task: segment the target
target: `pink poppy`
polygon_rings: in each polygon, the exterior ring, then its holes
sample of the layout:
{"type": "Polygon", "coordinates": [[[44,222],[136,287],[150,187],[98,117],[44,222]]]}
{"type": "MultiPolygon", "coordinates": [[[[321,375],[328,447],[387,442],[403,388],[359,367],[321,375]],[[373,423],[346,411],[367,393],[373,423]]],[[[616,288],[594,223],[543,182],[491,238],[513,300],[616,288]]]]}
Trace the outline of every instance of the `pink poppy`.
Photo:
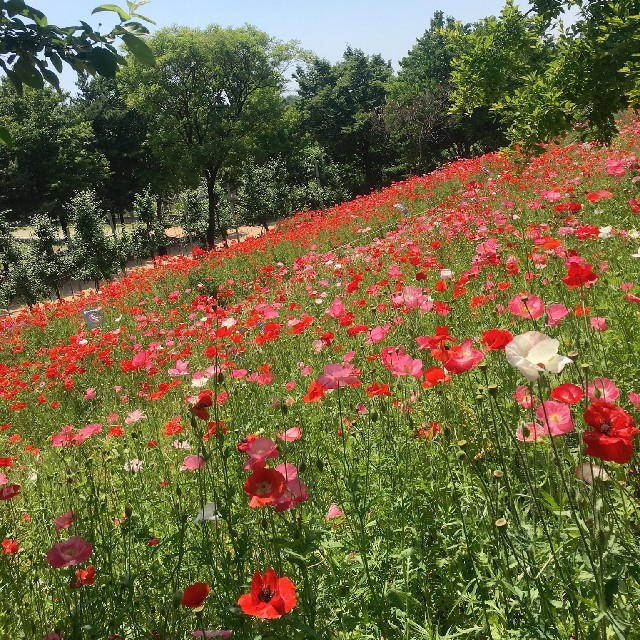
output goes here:
{"type": "Polygon", "coordinates": [[[559,304],[551,304],[546,307],[547,319],[547,326],[555,326],[559,324],[562,319],[570,313],[570,311],[565,305],[559,304]]]}
{"type": "Polygon", "coordinates": [[[544,312],[544,304],[541,299],[534,295],[526,293],[515,295],[508,303],[508,308],[511,313],[516,316],[528,319],[538,319],[544,312]]]}
{"type": "Polygon", "coordinates": [[[484,357],[484,352],[474,348],[471,339],[466,339],[457,346],[452,348],[451,352],[451,356],[444,364],[445,369],[450,373],[459,374],[473,369],[484,357]]]}
{"type": "Polygon", "coordinates": [[[329,521],[329,520],[341,517],[345,515],[343,511],[334,503],[332,503],[329,508],[327,513],[325,516],[325,521],[329,521]]]}
{"type": "Polygon", "coordinates": [[[554,436],[563,435],[574,431],[574,425],[568,405],[551,400],[549,400],[542,403],[536,410],[536,418],[545,426],[545,433],[549,433],[554,436]]]}
{"type": "Polygon", "coordinates": [[[138,409],[128,414],[128,415],[125,421],[126,424],[132,424],[137,422],[147,417],[142,410],[138,409]]]}
{"type": "Polygon", "coordinates": [[[280,439],[286,442],[293,442],[299,440],[302,436],[302,432],[300,428],[296,426],[288,429],[284,432],[278,433],[277,436],[280,439]]]}
{"type": "Polygon", "coordinates": [[[630,392],[628,395],[629,402],[637,409],[640,409],[640,394],[639,394],[635,392],[630,392]]]}
{"type": "Polygon", "coordinates": [[[515,399],[522,407],[526,409],[530,409],[538,404],[538,399],[531,394],[529,387],[520,384],[517,388],[514,394],[515,399]]]}
{"type": "Polygon", "coordinates": [[[180,471],[185,471],[187,470],[194,471],[201,468],[205,466],[205,460],[199,455],[193,455],[185,457],[183,464],[180,468],[180,471]]]}
{"type": "Polygon", "coordinates": [[[355,376],[357,372],[354,366],[349,364],[338,364],[329,364],[324,366],[323,373],[316,381],[325,391],[335,389],[344,386],[359,386],[360,380],[355,376]]]}
{"type": "Polygon", "coordinates": [[[90,400],[94,400],[96,397],[96,392],[95,388],[87,388],[85,392],[84,399],[85,400],[89,401],[90,400]]]}
{"type": "Polygon", "coordinates": [[[590,328],[595,330],[602,331],[606,331],[608,328],[605,318],[599,317],[590,317],[590,328]]]}
{"type": "Polygon", "coordinates": [[[54,523],[56,531],[59,531],[68,528],[72,524],[74,515],[72,511],[69,511],[64,514],[55,518],[54,523]]]}
{"type": "Polygon", "coordinates": [[[597,377],[593,383],[588,385],[588,396],[593,403],[597,400],[604,400],[608,402],[613,402],[620,396],[620,391],[613,382],[613,381],[605,377],[597,377]]]}
{"type": "Polygon", "coordinates": [[[47,554],[47,562],[54,568],[60,568],[73,566],[87,561],[92,556],[92,548],[91,544],[79,536],[73,536],[72,538],[59,542],[51,547],[47,554]]]}
{"type": "Polygon", "coordinates": [[[367,332],[367,338],[364,344],[370,345],[382,341],[390,330],[390,324],[384,324],[386,325],[376,327],[367,332]]]}
{"type": "Polygon", "coordinates": [[[517,439],[523,442],[534,442],[540,440],[547,433],[545,428],[540,424],[533,422],[529,422],[517,428],[516,433],[517,439]]]}
{"type": "Polygon", "coordinates": [[[255,470],[262,468],[266,465],[266,460],[270,458],[277,458],[279,454],[276,443],[270,438],[266,437],[260,437],[251,441],[245,452],[249,457],[243,467],[244,469],[255,470]]]}

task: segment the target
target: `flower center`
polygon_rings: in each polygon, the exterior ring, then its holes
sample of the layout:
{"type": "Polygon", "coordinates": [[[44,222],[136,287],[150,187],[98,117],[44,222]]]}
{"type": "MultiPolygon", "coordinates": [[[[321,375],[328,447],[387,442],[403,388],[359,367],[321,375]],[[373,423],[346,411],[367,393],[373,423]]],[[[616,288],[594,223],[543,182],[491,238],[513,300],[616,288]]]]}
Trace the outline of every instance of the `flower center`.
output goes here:
{"type": "Polygon", "coordinates": [[[263,586],[258,595],[258,599],[262,602],[268,603],[274,597],[275,593],[271,588],[267,586],[263,586]]]}
{"type": "Polygon", "coordinates": [[[600,432],[606,435],[609,435],[613,427],[613,425],[608,423],[603,423],[600,427],[600,432]]]}
{"type": "Polygon", "coordinates": [[[269,495],[271,492],[271,483],[265,482],[261,482],[257,484],[256,491],[256,495],[260,496],[269,495]]]}

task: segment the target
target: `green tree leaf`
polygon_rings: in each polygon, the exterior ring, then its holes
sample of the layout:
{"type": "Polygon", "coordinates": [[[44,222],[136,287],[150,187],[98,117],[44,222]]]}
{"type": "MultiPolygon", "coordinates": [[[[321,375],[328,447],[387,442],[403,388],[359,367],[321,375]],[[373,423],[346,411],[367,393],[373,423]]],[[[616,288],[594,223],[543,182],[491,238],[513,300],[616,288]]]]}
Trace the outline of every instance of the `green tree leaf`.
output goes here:
{"type": "Polygon", "coordinates": [[[0,142],[10,147],[12,146],[12,137],[8,129],[0,124],[0,142]]]}
{"type": "Polygon", "coordinates": [[[122,33],[122,39],[126,46],[135,58],[143,65],[149,67],[155,67],[155,58],[153,52],[145,42],[140,38],[129,33],[122,33]]]}
{"type": "Polygon", "coordinates": [[[92,65],[98,74],[108,77],[115,77],[118,67],[118,63],[116,54],[109,50],[104,48],[96,48],[92,50],[90,60],[92,65]]]}
{"type": "Polygon", "coordinates": [[[127,21],[131,19],[130,15],[120,7],[114,4],[104,4],[97,7],[92,11],[92,15],[99,12],[110,12],[117,13],[122,21],[127,21]]]}

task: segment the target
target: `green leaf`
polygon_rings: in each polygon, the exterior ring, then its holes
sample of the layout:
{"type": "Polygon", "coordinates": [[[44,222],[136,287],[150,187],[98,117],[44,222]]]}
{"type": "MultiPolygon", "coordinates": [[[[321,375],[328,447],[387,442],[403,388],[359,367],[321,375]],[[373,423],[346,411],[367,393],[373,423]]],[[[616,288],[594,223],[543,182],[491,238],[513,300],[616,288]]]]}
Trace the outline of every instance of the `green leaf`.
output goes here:
{"type": "Polygon", "coordinates": [[[118,67],[117,59],[115,54],[107,49],[103,48],[94,48],[91,53],[91,63],[97,73],[100,75],[108,77],[115,77],[118,67]]]}
{"type": "Polygon", "coordinates": [[[0,126],[0,142],[10,147],[12,146],[12,138],[10,133],[7,128],[1,125],[0,126]]]}
{"type": "Polygon", "coordinates": [[[13,71],[22,83],[36,89],[42,89],[44,86],[44,80],[41,74],[35,67],[33,61],[28,58],[21,56],[13,67],[13,71]]]}
{"type": "Polygon", "coordinates": [[[92,11],[92,15],[99,12],[112,12],[117,13],[122,21],[126,21],[131,19],[130,15],[120,7],[114,4],[104,4],[97,7],[92,11]]]}
{"type": "Polygon", "coordinates": [[[135,58],[142,64],[149,67],[155,67],[155,58],[152,51],[143,40],[129,33],[123,33],[122,39],[126,46],[135,58]]]}
{"type": "Polygon", "coordinates": [[[612,578],[611,578],[605,582],[604,589],[605,602],[608,607],[612,607],[614,597],[618,591],[619,587],[619,581],[617,576],[612,578]]]}
{"type": "Polygon", "coordinates": [[[51,62],[58,73],[62,73],[63,65],[62,60],[58,54],[54,52],[51,52],[48,57],[51,62]]]}

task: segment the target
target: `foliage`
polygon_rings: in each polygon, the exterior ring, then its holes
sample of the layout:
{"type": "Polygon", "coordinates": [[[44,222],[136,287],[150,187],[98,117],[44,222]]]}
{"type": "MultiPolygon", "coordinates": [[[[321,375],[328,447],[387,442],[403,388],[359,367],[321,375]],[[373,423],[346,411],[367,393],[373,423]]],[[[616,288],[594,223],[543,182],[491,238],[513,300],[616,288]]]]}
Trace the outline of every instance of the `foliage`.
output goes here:
{"type": "Polygon", "coordinates": [[[305,67],[299,66],[294,76],[298,84],[297,99],[294,104],[300,114],[301,126],[327,153],[333,162],[341,167],[344,183],[352,193],[362,193],[382,184],[386,180],[385,169],[393,153],[389,141],[382,114],[386,96],[386,86],[392,75],[391,65],[379,55],[367,56],[360,50],[347,47],[340,62],[333,65],[326,60],[314,58],[305,67]]]}
{"type": "Polygon", "coordinates": [[[94,148],[105,156],[109,164],[109,173],[98,191],[108,208],[114,213],[120,213],[123,225],[122,213],[132,207],[134,194],[142,191],[145,186],[153,182],[156,189],[162,186],[158,163],[154,161],[145,142],[147,134],[147,124],[145,118],[137,111],[127,107],[123,97],[120,93],[116,80],[112,78],[80,76],[78,85],[81,92],[72,104],[81,119],[91,123],[95,139],[94,148]]]}
{"type": "Polygon", "coordinates": [[[156,68],[150,69],[134,62],[123,69],[120,79],[129,104],[145,114],[149,121],[152,148],[169,160],[174,159],[172,167],[176,188],[204,179],[207,185],[209,205],[207,241],[213,245],[219,224],[215,188],[222,169],[235,158],[241,158],[243,148],[273,115],[273,96],[278,94],[282,86],[282,70],[292,56],[292,46],[275,41],[266,34],[250,26],[234,29],[226,29],[213,25],[201,30],[181,27],[160,30],[148,41],[156,57],[156,68]]]}
{"type": "Polygon", "coordinates": [[[73,275],[76,280],[93,281],[97,287],[100,281],[108,279],[117,272],[117,255],[113,239],[107,236],[105,229],[105,216],[98,203],[94,191],[84,191],[77,194],[71,201],[71,214],[74,226],[74,233],[71,239],[70,247],[73,264],[73,275]]]}
{"type": "Polygon", "coordinates": [[[73,114],[68,105],[65,96],[56,93],[50,89],[38,90],[26,89],[20,96],[5,81],[0,88],[0,121],[12,134],[14,141],[13,147],[0,146],[0,206],[11,210],[11,218],[15,221],[27,222],[33,213],[43,213],[58,219],[66,233],[67,222],[64,206],[77,190],[98,186],[108,176],[108,165],[104,156],[95,149],[95,139],[90,124],[73,114]]]}
{"type": "Polygon", "coordinates": [[[120,22],[111,32],[104,34],[94,31],[86,22],[81,21],[80,26],[60,27],[49,23],[44,13],[20,0],[0,0],[0,66],[17,91],[21,94],[23,85],[41,90],[47,83],[58,89],[60,84],[56,73],[61,73],[65,63],[78,73],[98,74],[113,77],[124,61],[113,42],[119,38],[131,53],[144,64],[153,65],[153,57],[142,36],[148,33],[148,29],[138,20],[154,23],[137,11],[148,1],[127,2],[127,11],[113,4],[106,4],[96,7],[92,13],[107,11],[117,15],[120,22]]]}
{"type": "Polygon", "coordinates": [[[152,194],[148,186],[143,192],[136,194],[134,198],[133,209],[134,218],[145,225],[135,230],[133,238],[132,238],[134,257],[139,258],[143,256],[148,256],[153,258],[160,248],[166,246],[167,240],[164,226],[157,213],[158,204],[156,195],[152,194]]]}
{"type": "Polygon", "coordinates": [[[258,166],[254,161],[249,161],[242,167],[242,182],[237,195],[238,203],[241,213],[242,219],[245,224],[258,224],[268,231],[268,224],[287,214],[289,210],[289,189],[284,164],[277,158],[258,166]]]}
{"type": "Polygon", "coordinates": [[[180,214],[179,220],[180,224],[190,240],[195,239],[202,239],[205,237],[208,220],[208,208],[206,194],[206,188],[203,184],[200,188],[185,190],[180,196],[178,205],[180,214]]]}

